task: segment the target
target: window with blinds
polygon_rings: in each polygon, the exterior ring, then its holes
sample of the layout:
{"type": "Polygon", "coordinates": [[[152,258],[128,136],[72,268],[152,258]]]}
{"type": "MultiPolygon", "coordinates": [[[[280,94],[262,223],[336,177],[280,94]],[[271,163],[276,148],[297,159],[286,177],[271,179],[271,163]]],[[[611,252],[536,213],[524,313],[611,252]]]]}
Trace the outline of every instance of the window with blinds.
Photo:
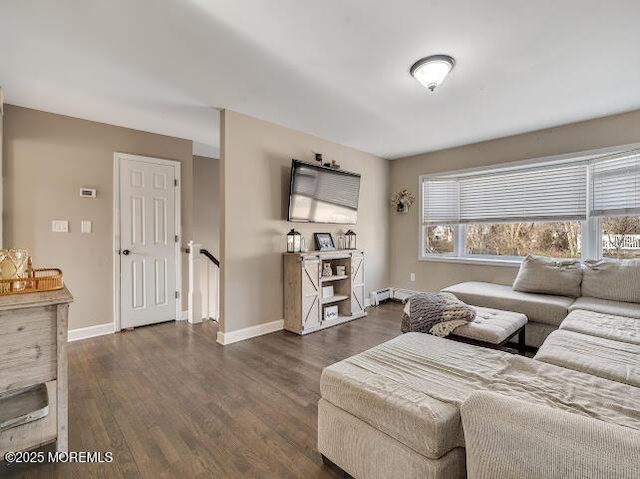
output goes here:
{"type": "Polygon", "coordinates": [[[640,215],[640,150],[634,150],[629,152],[622,153],[605,158],[594,160],[591,166],[591,191],[590,214],[597,217],[602,216],[640,215]]]}
{"type": "Polygon", "coordinates": [[[502,257],[512,261],[531,253],[559,257],[595,257],[640,258],[640,148],[636,144],[625,151],[621,149],[614,153],[602,151],[544,160],[533,164],[515,164],[484,170],[457,172],[422,177],[422,255],[428,256],[496,259],[502,257]]]}
{"type": "Polygon", "coordinates": [[[423,224],[450,223],[460,224],[471,223],[499,223],[497,222],[584,220],[587,215],[587,164],[583,162],[569,165],[542,166],[493,170],[485,173],[469,174],[456,176],[425,178],[423,182],[423,224]]]}

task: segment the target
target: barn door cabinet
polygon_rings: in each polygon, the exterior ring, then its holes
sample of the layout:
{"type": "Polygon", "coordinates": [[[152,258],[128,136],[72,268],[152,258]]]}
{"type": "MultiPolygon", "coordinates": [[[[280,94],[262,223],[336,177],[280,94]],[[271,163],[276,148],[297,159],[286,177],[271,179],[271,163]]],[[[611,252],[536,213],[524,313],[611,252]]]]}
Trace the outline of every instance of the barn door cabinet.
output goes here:
{"type": "Polygon", "coordinates": [[[299,334],[306,334],[366,316],[365,307],[365,256],[361,250],[343,250],[339,251],[300,253],[284,253],[284,308],[285,312],[284,329],[299,334]],[[339,317],[331,319],[325,319],[325,308],[337,305],[339,317]],[[330,263],[333,273],[329,278],[322,275],[324,263],[330,263]],[[345,266],[345,275],[337,275],[337,266],[345,266]],[[323,293],[327,286],[333,286],[333,294],[323,293]]]}

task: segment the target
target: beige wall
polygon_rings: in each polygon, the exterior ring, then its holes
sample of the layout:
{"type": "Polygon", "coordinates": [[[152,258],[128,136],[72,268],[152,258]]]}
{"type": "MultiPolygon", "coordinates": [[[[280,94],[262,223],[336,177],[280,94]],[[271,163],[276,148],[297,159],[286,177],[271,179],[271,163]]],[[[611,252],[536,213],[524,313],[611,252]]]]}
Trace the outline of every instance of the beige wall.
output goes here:
{"type": "Polygon", "coordinates": [[[3,156],[3,137],[4,103],[3,89],[0,85],[0,247],[3,247],[3,210],[4,212],[3,203],[3,163],[4,165],[3,156]]]}
{"type": "MultiPolygon", "coordinates": [[[[7,105],[4,120],[4,197],[5,205],[4,246],[27,248],[33,257],[35,266],[57,266],[63,269],[66,282],[76,299],[70,310],[70,329],[113,322],[113,152],[121,152],[177,160],[182,163],[182,200],[183,238],[191,237],[192,217],[192,141],[173,138],[7,105]],[[51,222],[54,218],[70,220],[70,233],[51,233],[51,222]],[[96,199],[79,198],[79,187],[97,188],[98,194],[96,199]],[[80,222],[83,218],[93,221],[93,233],[80,234],[80,222]]],[[[184,309],[186,309],[186,289],[183,284],[184,309]]]]}
{"type": "MultiPolygon", "coordinates": [[[[529,159],[640,142],[640,111],[628,113],[510,137],[391,161],[391,193],[408,187],[419,198],[418,181],[419,175],[529,159]]],[[[485,266],[418,261],[419,243],[419,205],[415,204],[407,215],[391,214],[391,267],[390,274],[391,286],[422,290],[435,290],[458,282],[471,280],[490,281],[505,284],[512,284],[517,268],[509,267],[485,266]],[[416,273],[416,282],[409,282],[410,273],[416,273]]]]}
{"type": "Polygon", "coordinates": [[[286,234],[293,226],[304,234],[308,245],[313,246],[313,232],[331,232],[335,238],[347,229],[341,226],[293,224],[286,222],[291,158],[313,162],[315,152],[322,152],[325,159],[335,159],[346,169],[362,174],[358,223],[353,229],[358,235],[358,244],[366,253],[366,292],[388,285],[388,185],[389,161],[309,135],[230,111],[221,114],[221,162],[222,225],[221,248],[223,287],[221,292],[222,330],[228,332],[283,318],[283,266],[282,254],[286,249],[286,234]]]}
{"type": "Polygon", "coordinates": [[[193,212],[193,240],[199,242],[215,256],[219,258],[219,231],[220,219],[219,215],[220,189],[220,161],[216,159],[198,156],[193,156],[193,191],[194,195],[193,212]]]}

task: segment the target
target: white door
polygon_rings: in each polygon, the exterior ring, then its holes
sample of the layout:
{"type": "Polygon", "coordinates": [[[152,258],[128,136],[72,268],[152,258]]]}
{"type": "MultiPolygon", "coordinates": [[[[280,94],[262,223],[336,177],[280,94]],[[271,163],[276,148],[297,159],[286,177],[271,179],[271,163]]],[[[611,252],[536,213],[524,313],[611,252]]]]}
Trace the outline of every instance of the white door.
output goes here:
{"type": "Polygon", "coordinates": [[[151,159],[121,157],[119,166],[120,242],[120,307],[121,329],[176,319],[177,287],[177,269],[176,246],[179,240],[176,228],[176,191],[179,168],[177,162],[158,161],[151,159]]]}

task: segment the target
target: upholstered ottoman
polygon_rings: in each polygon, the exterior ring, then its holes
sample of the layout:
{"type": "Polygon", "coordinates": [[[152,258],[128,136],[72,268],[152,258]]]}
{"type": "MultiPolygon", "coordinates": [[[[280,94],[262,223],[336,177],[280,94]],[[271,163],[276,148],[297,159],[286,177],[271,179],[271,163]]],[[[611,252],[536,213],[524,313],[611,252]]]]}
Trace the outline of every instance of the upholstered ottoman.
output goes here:
{"type": "Polygon", "coordinates": [[[525,350],[525,326],[527,323],[527,316],[521,313],[474,306],[473,308],[476,312],[476,317],[474,321],[458,327],[454,331],[451,338],[474,344],[496,348],[504,347],[514,336],[518,335],[518,349],[523,354],[525,350]]]}

